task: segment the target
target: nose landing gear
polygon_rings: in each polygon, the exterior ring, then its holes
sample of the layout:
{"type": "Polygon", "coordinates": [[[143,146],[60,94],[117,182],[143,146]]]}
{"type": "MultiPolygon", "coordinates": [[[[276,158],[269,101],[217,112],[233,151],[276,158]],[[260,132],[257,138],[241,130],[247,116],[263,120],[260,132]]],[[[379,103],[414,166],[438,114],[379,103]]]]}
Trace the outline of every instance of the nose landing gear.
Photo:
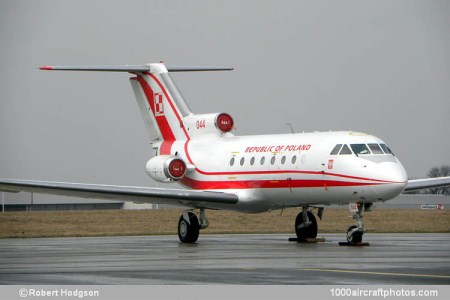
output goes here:
{"type": "Polygon", "coordinates": [[[353,244],[361,243],[362,241],[362,237],[364,232],[363,229],[356,227],[358,226],[353,225],[349,227],[347,231],[347,239],[348,243],[353,244]]]}
{"type": "Polygon", "coordinates": [[[354,210],[353,219],[356,221],[357,225],[353,225],[348,228],[347,233],[347,242],[339,242],[339,245],[358,246],[367,246],[370,244],[368,243],[363,243],[362,241],[362,237],[365,231],[363,222],[363,218],[362,214],[366,205],[359,203],[357,204],[350,204],[351,207],[356,205],[357,209],[354,210]]]}

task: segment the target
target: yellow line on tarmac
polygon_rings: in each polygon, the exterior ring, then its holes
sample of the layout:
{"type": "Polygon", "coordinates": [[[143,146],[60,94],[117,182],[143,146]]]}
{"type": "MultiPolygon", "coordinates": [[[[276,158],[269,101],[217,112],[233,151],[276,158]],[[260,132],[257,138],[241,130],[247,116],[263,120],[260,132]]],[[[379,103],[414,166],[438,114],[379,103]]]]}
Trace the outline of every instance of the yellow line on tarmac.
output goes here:
{"type": "Polygon", "coordinates": [[[306,268],[308,269],[303,269],[301,270],[310,271],[328,272],[343,273],[362,274],[377,275],[398,276],[419,277],[440,278],[450,278],[450,276],[444,275],[421,274],[399,273],[380,272],[362,271],[351,270],[331,269],[326,269],[306,268]]]}

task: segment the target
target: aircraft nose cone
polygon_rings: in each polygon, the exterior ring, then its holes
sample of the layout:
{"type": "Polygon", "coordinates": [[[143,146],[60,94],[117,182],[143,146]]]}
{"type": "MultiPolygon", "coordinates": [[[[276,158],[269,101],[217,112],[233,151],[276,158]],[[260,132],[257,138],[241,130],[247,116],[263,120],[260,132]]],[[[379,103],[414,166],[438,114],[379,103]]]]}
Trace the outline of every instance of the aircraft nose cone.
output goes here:
{"type": "Polygon", "coordinates": [[[388,178],[386,180],[397,183],[405,183],[406,186],[407,179],[407,175],[406,171],[403,166],[399,161],[391,163],[388,163],[384,166],[382,166],[385,172],[385,176],[388,178]]]}
{"type": "Polygon", "coordinates": [[[397,197],[401,193],[402,193],[407,183],[407,174],[404,168],[401,163],[397,160],[396,162],[388,162],[380,164],[380,177],[385,183],[378,185],[375,190],[376,194],[383,200],[388,200],[397,197]]]}

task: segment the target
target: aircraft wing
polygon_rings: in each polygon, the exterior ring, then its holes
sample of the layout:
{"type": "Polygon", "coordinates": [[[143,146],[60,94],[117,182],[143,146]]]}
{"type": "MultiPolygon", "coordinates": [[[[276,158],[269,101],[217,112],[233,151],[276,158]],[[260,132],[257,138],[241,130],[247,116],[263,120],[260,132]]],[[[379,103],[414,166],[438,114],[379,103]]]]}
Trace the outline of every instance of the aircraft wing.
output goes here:
{"type": "Polygon", "coordinates": [[[407,187],[406,185],[405,191],[411,191],[425,189],[436,188],[450,186],[450,177],[435,177],[437,178],[418,179],[412,180],[408,180],[407,187]]]}
{"type": "Polygon", "coordinates": [[[20,191],[59,195],[80,197],[82,198],[107,199],[147,203],[180,205],[201,208],[207,208],[219,204],[225,204],[232,205],[238,203],[238,196],[234,194],[229,193],[206,191],[200,191],[176,189],[168,189],[144,187],[124,186],[92,184],[57,182],[38,181],[30,180],[4,179],[0,179],[0,191],[9,192],[20,192],[20,191]]]}

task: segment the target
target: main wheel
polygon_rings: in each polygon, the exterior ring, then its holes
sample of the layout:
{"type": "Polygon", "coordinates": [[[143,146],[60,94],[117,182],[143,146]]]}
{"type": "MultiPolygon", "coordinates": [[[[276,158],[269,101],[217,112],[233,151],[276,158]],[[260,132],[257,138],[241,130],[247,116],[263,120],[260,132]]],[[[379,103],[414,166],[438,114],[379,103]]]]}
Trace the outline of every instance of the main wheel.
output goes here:
{"type": "Polygon", "coordinates": [[[197,216],[193,213],[188,211],[187,215],[189,219],[189,221],[184,219],[184,214],[180,216],[179,222],[178,225],[178,235],[181,242],[186,243],[194,243],[198,240],[199,232],[200,228],[199,223],[197,216]]]}
{"type": "Polygon", "coordinates": [[[358,227],[354,225],[353,225],[349,227],[347,231],[347,241],[351,244],[355,244],[360,243],[362,242],[362,238],[363,232],[361,231],[356,231],[351,234],[352,230],[358,227]]]}
{"type": "Polygon", "coordinates": [[[299,225],[303,223],[303,221],[302,212],[299,213],[296,218],[295,225],[295,229],[297,237],[300,240],[304,240],[307,238],[316,238],[318,229],[317,222],[315,217],[313,213],[309,211],[307,211],[308,218],[311,223],[309,226],[303,227],[299,229],[299,225]]]}

